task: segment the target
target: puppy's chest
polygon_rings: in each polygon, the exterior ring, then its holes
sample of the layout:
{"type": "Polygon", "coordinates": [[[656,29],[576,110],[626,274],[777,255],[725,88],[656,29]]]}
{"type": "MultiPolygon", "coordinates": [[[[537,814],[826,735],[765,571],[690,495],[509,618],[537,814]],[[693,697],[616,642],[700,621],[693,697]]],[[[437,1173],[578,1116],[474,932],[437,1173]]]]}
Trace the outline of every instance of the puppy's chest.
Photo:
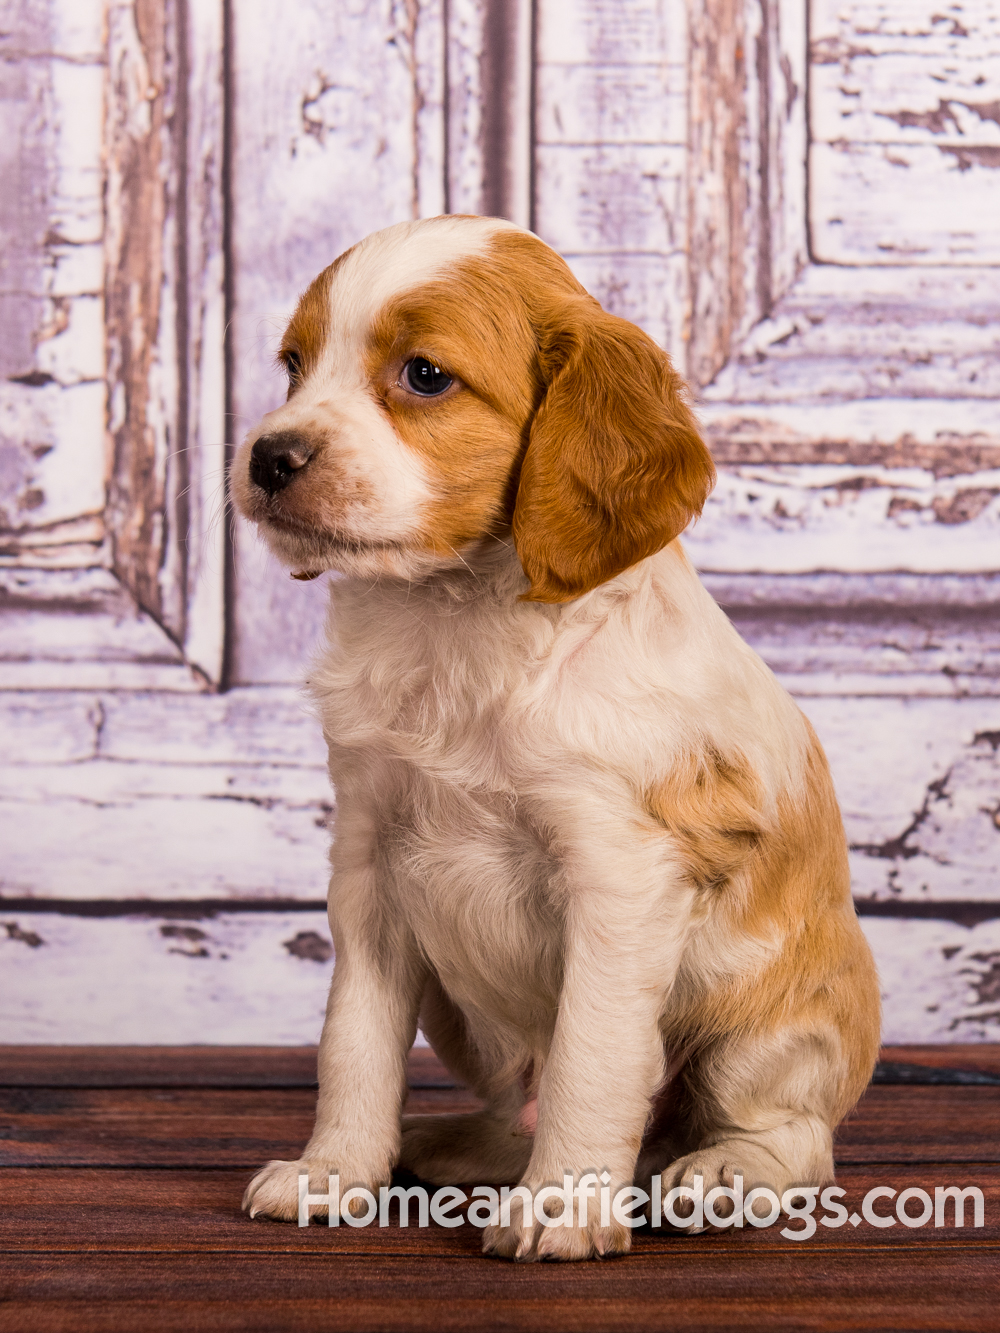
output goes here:
{"type": "Polygon", "coordinates": [[[380,854],[400,912],[409,922],[424,951],[455,998],[469,986],[478,1004],[489,994],[500,1004],[499,991],[516,976],[532,993],[557,964],[560,911],[556,905],[559,860],[551,844],[546,810],[540,792],[552,737],[544,726],[531,723],[531,681],[512,671],[513,679],[446,691],[437,680],[407,700],[393,713],[386,712],[365,741],[370,756],[391,778],[392,799],[382,806],[383,832],[380,854]]]}
{"type": "Polygon", "coordinates": [[[511,986],[522,996],[546,996],[554,1003],[561,966],[562,921],[559,860],[550,846],[535,802],[510,791],[459,788],[422,771],[414,771],[388,842],[388,876],[399,913],[406,918],[423,951],[454,1000],[503,1013],[511,986]]]}

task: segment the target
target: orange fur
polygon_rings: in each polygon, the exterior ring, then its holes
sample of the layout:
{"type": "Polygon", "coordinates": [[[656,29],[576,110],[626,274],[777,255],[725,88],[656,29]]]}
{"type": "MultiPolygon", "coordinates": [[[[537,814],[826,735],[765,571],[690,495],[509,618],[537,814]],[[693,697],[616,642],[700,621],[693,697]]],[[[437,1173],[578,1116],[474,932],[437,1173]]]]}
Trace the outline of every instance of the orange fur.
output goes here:
{"type": "Polygon", "coordinates": [[[783,795],[773,816],[761,807],[759,786],[750,770],[709,751],[676,770],[647,797],[647,806],[683,849],[689,872],[702,891],[713,895],[720,923],[731,938],[758,941],[774,955],[757,972],[721,978],[681,967],[666,1039],[696,1051],[737,1033],[774,1032],[784,1025],[837,1032],[848,1057],[842,1078],[831,1091],[827,1120],[832,1129],[857,1099],[870,1078],[879,1046],[879,1014],[871,1002],[877,987],[874,966],[853,908],[845,837],[825,755],[807,721],[809,739],[805,792],[798,800],[783,795]]]}
{"type": "MultiPolygon", "coordinates": [[[[286,328],[282,339],[279,359],[286,360],[288,352],[294,352],[298,355],[302,379],[315,369],[329,333],[330,325],[329,296],[334,274],[347,255],[343,255],[321,272],[313,281],[299,299],[294,313],[286,328]]],[[[299,377],[290,375],[289,398],[294,391],[299,377]]]]}

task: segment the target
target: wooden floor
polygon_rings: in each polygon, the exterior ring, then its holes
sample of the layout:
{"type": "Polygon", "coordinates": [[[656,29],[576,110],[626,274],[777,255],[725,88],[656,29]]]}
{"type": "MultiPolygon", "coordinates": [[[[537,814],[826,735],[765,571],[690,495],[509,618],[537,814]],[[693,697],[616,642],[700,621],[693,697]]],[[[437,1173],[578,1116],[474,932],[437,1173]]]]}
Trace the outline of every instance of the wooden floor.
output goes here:
{"type": "MultiPolygon", "coordinates": [[[[985,1228],[823,1227],[802,1243],[781,1238],[779,1228],[730,1230],[689,1237],[638,1230],[629,1257],[577,1265],[519,1265],[481,1257],[477,1228],[300,1228],[246,1218],[238,1206],[249,1173],[269,1157],[295,1158],[311,1130],[315,1054],[310,1050],[207,1048],[0,1048],[0,1329],[21,1332],[109,1330],[491,1330],[972,1330],[1000,1330],[1000,1047],[887,1049],[882,1082],[873,1085],[838,1137],[838,1178],[851,1210],[875,1184],[894,1188],[979,1185],[986,1197],[985,1228]]],[[[411,1112],[472,1108],[475,1104],[424,1051],[411,1056],[411,1112]]]]}

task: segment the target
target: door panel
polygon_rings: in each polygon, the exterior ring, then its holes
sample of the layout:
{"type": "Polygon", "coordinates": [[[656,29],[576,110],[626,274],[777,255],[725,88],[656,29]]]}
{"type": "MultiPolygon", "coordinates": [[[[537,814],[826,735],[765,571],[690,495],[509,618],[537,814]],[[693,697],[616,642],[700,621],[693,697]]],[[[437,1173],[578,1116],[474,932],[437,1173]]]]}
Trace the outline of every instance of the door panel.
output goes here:
{"type": "Polygon", "coordinates": [[[812,247],[816,261],[843,264],[1000,264],[1000,242],[995,221],[1000,212],[1000,9],[997,0],[969,0],[943,8],[931,0],[814,0],[811,40],[811,147],[810,160],[812,247]]]}

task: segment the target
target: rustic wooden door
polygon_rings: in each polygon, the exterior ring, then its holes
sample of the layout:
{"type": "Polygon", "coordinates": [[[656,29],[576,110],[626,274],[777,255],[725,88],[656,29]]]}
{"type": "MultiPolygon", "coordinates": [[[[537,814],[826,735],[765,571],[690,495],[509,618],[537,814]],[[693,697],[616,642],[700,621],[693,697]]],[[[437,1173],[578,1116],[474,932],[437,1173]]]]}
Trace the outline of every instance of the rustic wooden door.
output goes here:
{"type": "Polygon", "coordinates": [[[447,210],[504,214],[537,230],[609,309],[643,325],[687,374],[720,468],[719,488],[686,542],[707,583],[813,719],[831,758],[850,838],[856,899],[882,971],[890,1040],[957,1040],[995,1037],[1000,955],[1000,632],[1000,429],[997,424],[1000,287],[995,225],[1000,83],[997,0],[524,0],[284,0],[0,0],[1,191],[0,572],[0,870],[7,977],[16,977],[22,1039],[308,1041],[318,1030],[330,950],[322,911],[329,802],[320,735],[295,694],[325,613],[324,581],[295,584],[223,510],[224,449],[285,394],[273,351],[298,292],[341,250],[378,226],[447,210]],[[107,999],[109,970],[126,1000],[107,999]]]}

